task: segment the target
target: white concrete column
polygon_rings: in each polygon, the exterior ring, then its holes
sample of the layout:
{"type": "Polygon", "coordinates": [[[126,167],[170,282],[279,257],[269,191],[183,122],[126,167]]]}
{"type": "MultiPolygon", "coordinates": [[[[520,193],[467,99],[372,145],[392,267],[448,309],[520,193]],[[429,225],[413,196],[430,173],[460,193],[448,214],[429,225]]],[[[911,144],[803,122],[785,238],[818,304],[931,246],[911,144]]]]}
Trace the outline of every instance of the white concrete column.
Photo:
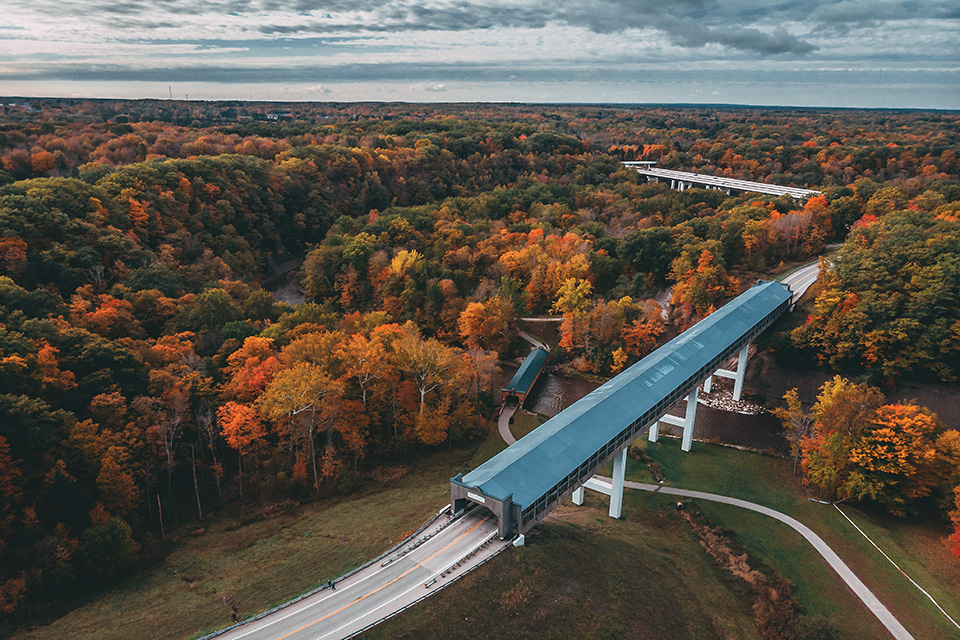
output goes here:
{"type": "Polygon", "coordinates": [[[680,417],[669,414],[664,415],[660,419],[661,422],[682,428],[682,451],[690,451],[695,420],[699,387],[695,387],[693,391],[687,396],[684,417],[680,417]]]}
{"type": "Polygon", "coordinates": [[[609,515],[613,518],[620,518],[621,514],[627,451],[625,446],[613,459],[613,471],[612,484],[610,496],[610,502],[609,515]]]}
{"type": "Polygon", "coordinates": [[[581,506],[584,501],[584,490],[583,485],[574,491],[571,497],[572,501],[575,505],[581,506]]]}
{"type": "Polygon", "coordinates": [[[734,380],[733,400],[741,400],[749,350],[749,343],[741,349],[738,355],[737,367],[735,371],[723,369],[718,369],[712,374],[711,378],[707,378],[704,384],[704,390],[709,393],[712,385],[712,376],[716,376],[723,377],[734,380]]]}
{"type": "Polygon", "coordinates": [[[698,395],[699,387],[696,387],[692,393],[687,398],[682,437],[682,450],[686,452],[690,451],[692,444],[692,439],[694,428],[695,418],[698,401],[698,395]]]}
{"type": "Polygon", "coordinates": [[[659,433],[659,421],[652,423],[649,429],[648,434],[648,442],[657,442],[659,433]]]}
{"type": "Polygon", "coordinates": [[[737,401],[741,400],[748,356],[749,344],[745,344],[739,353],[736,374],[734,381],[734,386],[733,399],[737,401]]]}
{"type": "Polygon", "coordinates": [[[712,374],[706,378],[703,385],[705,393],[711,393],[713,376],[712,374]]]}

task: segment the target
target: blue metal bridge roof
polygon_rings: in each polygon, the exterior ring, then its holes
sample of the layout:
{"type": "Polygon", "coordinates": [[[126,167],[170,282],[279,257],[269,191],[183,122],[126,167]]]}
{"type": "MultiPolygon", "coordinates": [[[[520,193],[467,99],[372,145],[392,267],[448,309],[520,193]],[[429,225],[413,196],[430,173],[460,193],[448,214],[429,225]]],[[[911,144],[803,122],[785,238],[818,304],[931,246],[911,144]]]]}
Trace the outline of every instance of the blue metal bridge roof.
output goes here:
{"type": "Polygon", "coordinates": [[[485,495],[502,501],[512,494],[512,501],[523,509],[534,502],[613,439],[636,420],[719,356],[732,344],[742,339],[760,322],[791,298],[790,290],[778,282],[766,282],[753,287],[560,413],[514,444],[464,476],[460,481],[465,486],[478,488],[485,495]]]}
{"type": "Polygon", "coordinates": [[[548,351],[539,347],[535,347],[525,359],[521,366],[503,390],[509,393],[520,393],[527,394],[535,382],[544,365],[549,355],[548,351]]]}

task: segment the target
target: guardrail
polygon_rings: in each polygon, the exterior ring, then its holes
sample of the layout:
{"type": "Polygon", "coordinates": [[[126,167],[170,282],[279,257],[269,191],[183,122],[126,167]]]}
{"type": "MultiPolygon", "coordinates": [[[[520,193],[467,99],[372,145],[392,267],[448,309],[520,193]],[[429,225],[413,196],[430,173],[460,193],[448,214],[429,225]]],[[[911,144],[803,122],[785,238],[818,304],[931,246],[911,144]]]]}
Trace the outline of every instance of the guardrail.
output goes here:
{"type": "MultiPolygon", "coordinates": [[[[343,638],[345,640],[354,637],[416,605],[427,598],[435,594],[491,560],[510,547],[510,543],[517,537],[515,536],[508,541],[505,541],[504,545],[494,553],[475,565],[463,571],[435,589],[427,593],[397,610],[390,613],[343,638]]],[[[498,535],[495,531],[491,536],[484,540],[479,547],[498,535]]]]}
{"type": "MultiPolygon", "coordinates": [[[[319,587],[315,588],[277,606],[246,619],[224,628],[197,638],[194,640],[209,640],[249,623],[256,621],[303,600],[328,588],[326,583],[319,587]]],[[[450,505],[446,505],[417,530],[375,558],[356,568],[330,581],[333,585],[344,580],[388,556],[417,536],[434,523],[446,512],[450,510],[450,505]]],[[[448,522],[443,524],[444,528],[460,516],[452,516],[448,522]]]]}
{"type": "MultiPolygon", "coordinates": [[[[396,557],[383,560],[380,564],[381,567],[385,567],[408,554],[421,546],[429,540],[437,535],[451,525],[456,520],[471,512],[471,509],[467,509],[456,516],[452,517],[442,524],[433,532],[423,536],[415,541],[409,546],[403,549],[396,557]]],[[[430,525],[428,524],[407,538],[401,545],[407,542],[430,525]]],[[[383,558],[389,555],[398,548],[396,545],[393,549],[380,555],[378,559],[383,558]]],[[[449,510],[450,506],[448,505],[437,514],[437,518],[445,511],[449,510]]]]}

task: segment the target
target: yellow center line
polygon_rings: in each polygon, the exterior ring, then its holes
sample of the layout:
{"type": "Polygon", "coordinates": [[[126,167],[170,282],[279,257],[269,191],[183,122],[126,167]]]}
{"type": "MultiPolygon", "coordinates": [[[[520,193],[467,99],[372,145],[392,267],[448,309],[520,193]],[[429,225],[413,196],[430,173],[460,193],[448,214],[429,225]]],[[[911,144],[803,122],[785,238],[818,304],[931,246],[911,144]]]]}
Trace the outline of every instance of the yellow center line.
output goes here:
{"type": "MultiPolygon", "coordinates": [[[[417,565],[402,574],[396,578],[334,611],[314,621],[284,635],[276,639],[283,640],[329,618],[339,613],[361,601],[375,594],[413,572],[418,568],[423,567],[423,564],[417,563],[417,565]]],[[[467,531],[456,538],[448,544],[424,560],[424,563],[428,562],[435,557],[456,543],[462,538],[469,534],[491,517],[492,514],[486,517],[467,531]]]]}

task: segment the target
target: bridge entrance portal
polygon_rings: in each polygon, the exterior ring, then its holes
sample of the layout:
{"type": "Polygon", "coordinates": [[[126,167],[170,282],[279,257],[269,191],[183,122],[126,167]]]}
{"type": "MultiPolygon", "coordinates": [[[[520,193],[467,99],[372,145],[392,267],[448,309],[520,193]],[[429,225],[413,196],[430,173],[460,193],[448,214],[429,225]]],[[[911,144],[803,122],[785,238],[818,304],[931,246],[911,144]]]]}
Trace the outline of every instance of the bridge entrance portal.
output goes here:
{"type": "Polygon", "coordinates": [[[476,505],[491,512],[497,517],[500,538],[505,539],[515,531],[517,518],[515,512],[519,510],[513,502],[513,493],[503,498],[499,498],[485,494],[479,487],[470,487],[461,482],[462,474],[459,474],[451,479],[451,503],[454,514],[458,514],[472,505],[476,505]]]}

